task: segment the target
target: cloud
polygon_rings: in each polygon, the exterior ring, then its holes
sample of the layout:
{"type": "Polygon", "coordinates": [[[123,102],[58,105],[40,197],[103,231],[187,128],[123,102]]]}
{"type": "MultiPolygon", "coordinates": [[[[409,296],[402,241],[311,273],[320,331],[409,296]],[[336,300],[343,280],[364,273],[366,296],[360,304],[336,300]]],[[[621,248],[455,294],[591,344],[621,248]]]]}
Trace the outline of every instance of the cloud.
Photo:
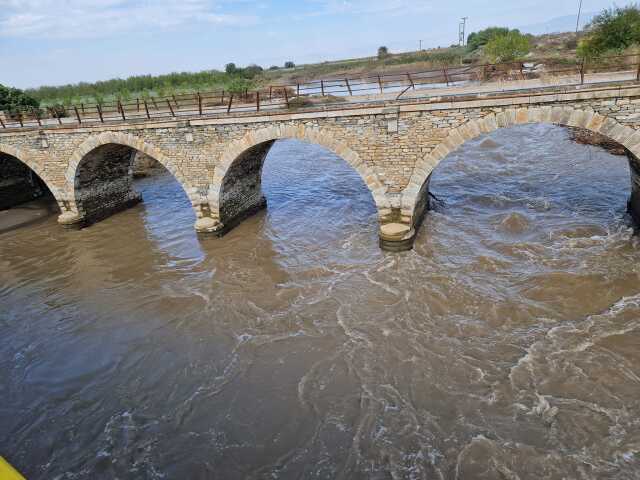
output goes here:
{"type": "Polygon", "coordinates": [[[163,30],[171,30],[186,26],[203,25],[232,26],[239,25],[254,25],[258,20],[256,16],[228,13],[220,8],[217,2],[209,0],[16,0],[0,0],[0,36],[10,37],[81,38],[110,36],[114,34],[136,31],[163,30]]]}

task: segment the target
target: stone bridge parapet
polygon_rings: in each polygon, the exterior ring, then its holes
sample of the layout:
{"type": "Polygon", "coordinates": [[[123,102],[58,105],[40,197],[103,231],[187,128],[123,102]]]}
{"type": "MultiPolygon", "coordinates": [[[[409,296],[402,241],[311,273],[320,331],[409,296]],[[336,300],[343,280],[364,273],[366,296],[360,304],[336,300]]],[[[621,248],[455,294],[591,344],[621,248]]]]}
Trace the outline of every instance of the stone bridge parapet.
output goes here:
{"type": "Polygon", "coordinates": [[[428,188],[430,175],[441,160],[469,139],[518,124],[543,123],[581,127],[604,135],[624,146],[630,157],[633,185],[630,209],[636,218],[640,218],[640,162],[640,88],[635,83],[544,91],[521,92],[472,98],[446,99],[428,98],[412,103],[401,102],[357,108],[336,106],[331,110],[222,118],[200,118],[82,126],[60,126],[0,131],[0,160],[15,159],[29,167],[50,189],[61,210],[59,221],[66,226],[85,226],[131,205],[140,199],[132,184],[133,161],[139,151],[159,162],[176,178],[188,196],[196,215],[195,227],[199,232],[221,234],[265,205],[261,187],[261,176],[264,160],[274,142],[281,139],[294,139],[322,146],[344,159],[360,176],[370,191],[378,212],[381,245],[391,251],[410,248],[425,211],[429,209],[428,188]]]}

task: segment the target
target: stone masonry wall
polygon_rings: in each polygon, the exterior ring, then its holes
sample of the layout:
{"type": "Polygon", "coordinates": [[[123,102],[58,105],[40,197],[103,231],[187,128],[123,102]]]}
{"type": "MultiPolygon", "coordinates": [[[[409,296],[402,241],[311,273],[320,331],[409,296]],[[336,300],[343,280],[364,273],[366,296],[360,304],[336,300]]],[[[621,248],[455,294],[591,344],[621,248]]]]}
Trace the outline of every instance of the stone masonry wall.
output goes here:
{"type": "Polygon", "coordinates": [[[410,235],[427,207],[428,177],[442,159],[466,140],[497,129],[523,123],[542,122],[581,127],[600,133],[621,144],[637,157],[640,152],[640,87],[632,86],[559,91],[552,93],[511,94],[491,98],[479,97],[447,103],[428,100],[375,107],[367,107],[321,112],[290,112],[274,116],[238,118],[175,120],[40,129],[0,132],[0,150],[21,159],[42,178],[52,191],[67,218],[84,216],[102,209],[109,211],[133,199],[128,181],[129,169],[113,169],[109,157],[114,151],[100,148],[106,145],[122,145],[150,156],[170,171],[185,189],[199,220],[207,219],[205,231],[217,231],[243,210],[259,203],[259,166],[263,152],[258,146],[282,138],[293,138],[321,145],[339,155],[355,169],[369,188],[378,209],[381,224],[393,223],[406,225],[410,235]],[[93,177],[92,188],[75,185],[76,173],[83,163],[93,177]],[[97,188],[101,182],[108,186],[97,188]]]}
{"type": "Polygon", "coordinates": [[[0,210],[6,209],[29,201],[42,196],[46,193],[46,190],[32,170],[14,157],[0,153],[0,210]]]}

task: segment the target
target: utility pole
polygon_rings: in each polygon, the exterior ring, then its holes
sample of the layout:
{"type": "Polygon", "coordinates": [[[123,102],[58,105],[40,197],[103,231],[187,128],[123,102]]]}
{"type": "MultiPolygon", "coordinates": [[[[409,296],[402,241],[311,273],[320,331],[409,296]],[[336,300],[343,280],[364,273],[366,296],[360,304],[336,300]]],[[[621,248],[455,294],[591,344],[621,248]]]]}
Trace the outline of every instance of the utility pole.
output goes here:
{"type": "Polygon", "coordinates": [[[419,51],[422,51],[422,40],[419,40],[419,51]]]}
{"type": "Polygon", "coordinates": [[[460,22],[459,25],[459,44],[460,46],[464,46],[466,42],[465,34],[466,24],[466,20],[470,17],[462,17],[460,22]]]}
{"type": "Polygon", "coordinates": [[[578,33],[579,29],[579,24],[581,12],[582,2],[582,0],[579,0],[579,5],[577,18],[576,27],[576,34],[578,33]]]}

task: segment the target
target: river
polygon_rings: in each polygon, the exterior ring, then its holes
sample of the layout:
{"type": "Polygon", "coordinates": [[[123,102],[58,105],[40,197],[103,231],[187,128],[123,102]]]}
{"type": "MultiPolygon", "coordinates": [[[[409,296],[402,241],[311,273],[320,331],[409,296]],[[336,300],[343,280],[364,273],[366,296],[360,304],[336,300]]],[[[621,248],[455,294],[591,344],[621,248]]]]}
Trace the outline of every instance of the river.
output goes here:
{"type": "Polygon", "coordinates": [[[414,250],[396,255],[379,250],[375,206],[363,182],[346,163],[322,148],[293,141],[277,142],[265,163],[264,190],[270,207],[221,238],[198,238],[193,229],[194,216],[185,194],[169,174],[145,178],[136,183],[146,202],[81,231],[63,230],[53,215],[0,234],[0,453],[31,479],[640,479],[640,244],[625,209],[630,187],[628,161],[595,147],[574,144],[561,127],[536,125],[508,128],[469,142],[437,166],[430,189],[439,199],[421,227],[414,250]]]}

